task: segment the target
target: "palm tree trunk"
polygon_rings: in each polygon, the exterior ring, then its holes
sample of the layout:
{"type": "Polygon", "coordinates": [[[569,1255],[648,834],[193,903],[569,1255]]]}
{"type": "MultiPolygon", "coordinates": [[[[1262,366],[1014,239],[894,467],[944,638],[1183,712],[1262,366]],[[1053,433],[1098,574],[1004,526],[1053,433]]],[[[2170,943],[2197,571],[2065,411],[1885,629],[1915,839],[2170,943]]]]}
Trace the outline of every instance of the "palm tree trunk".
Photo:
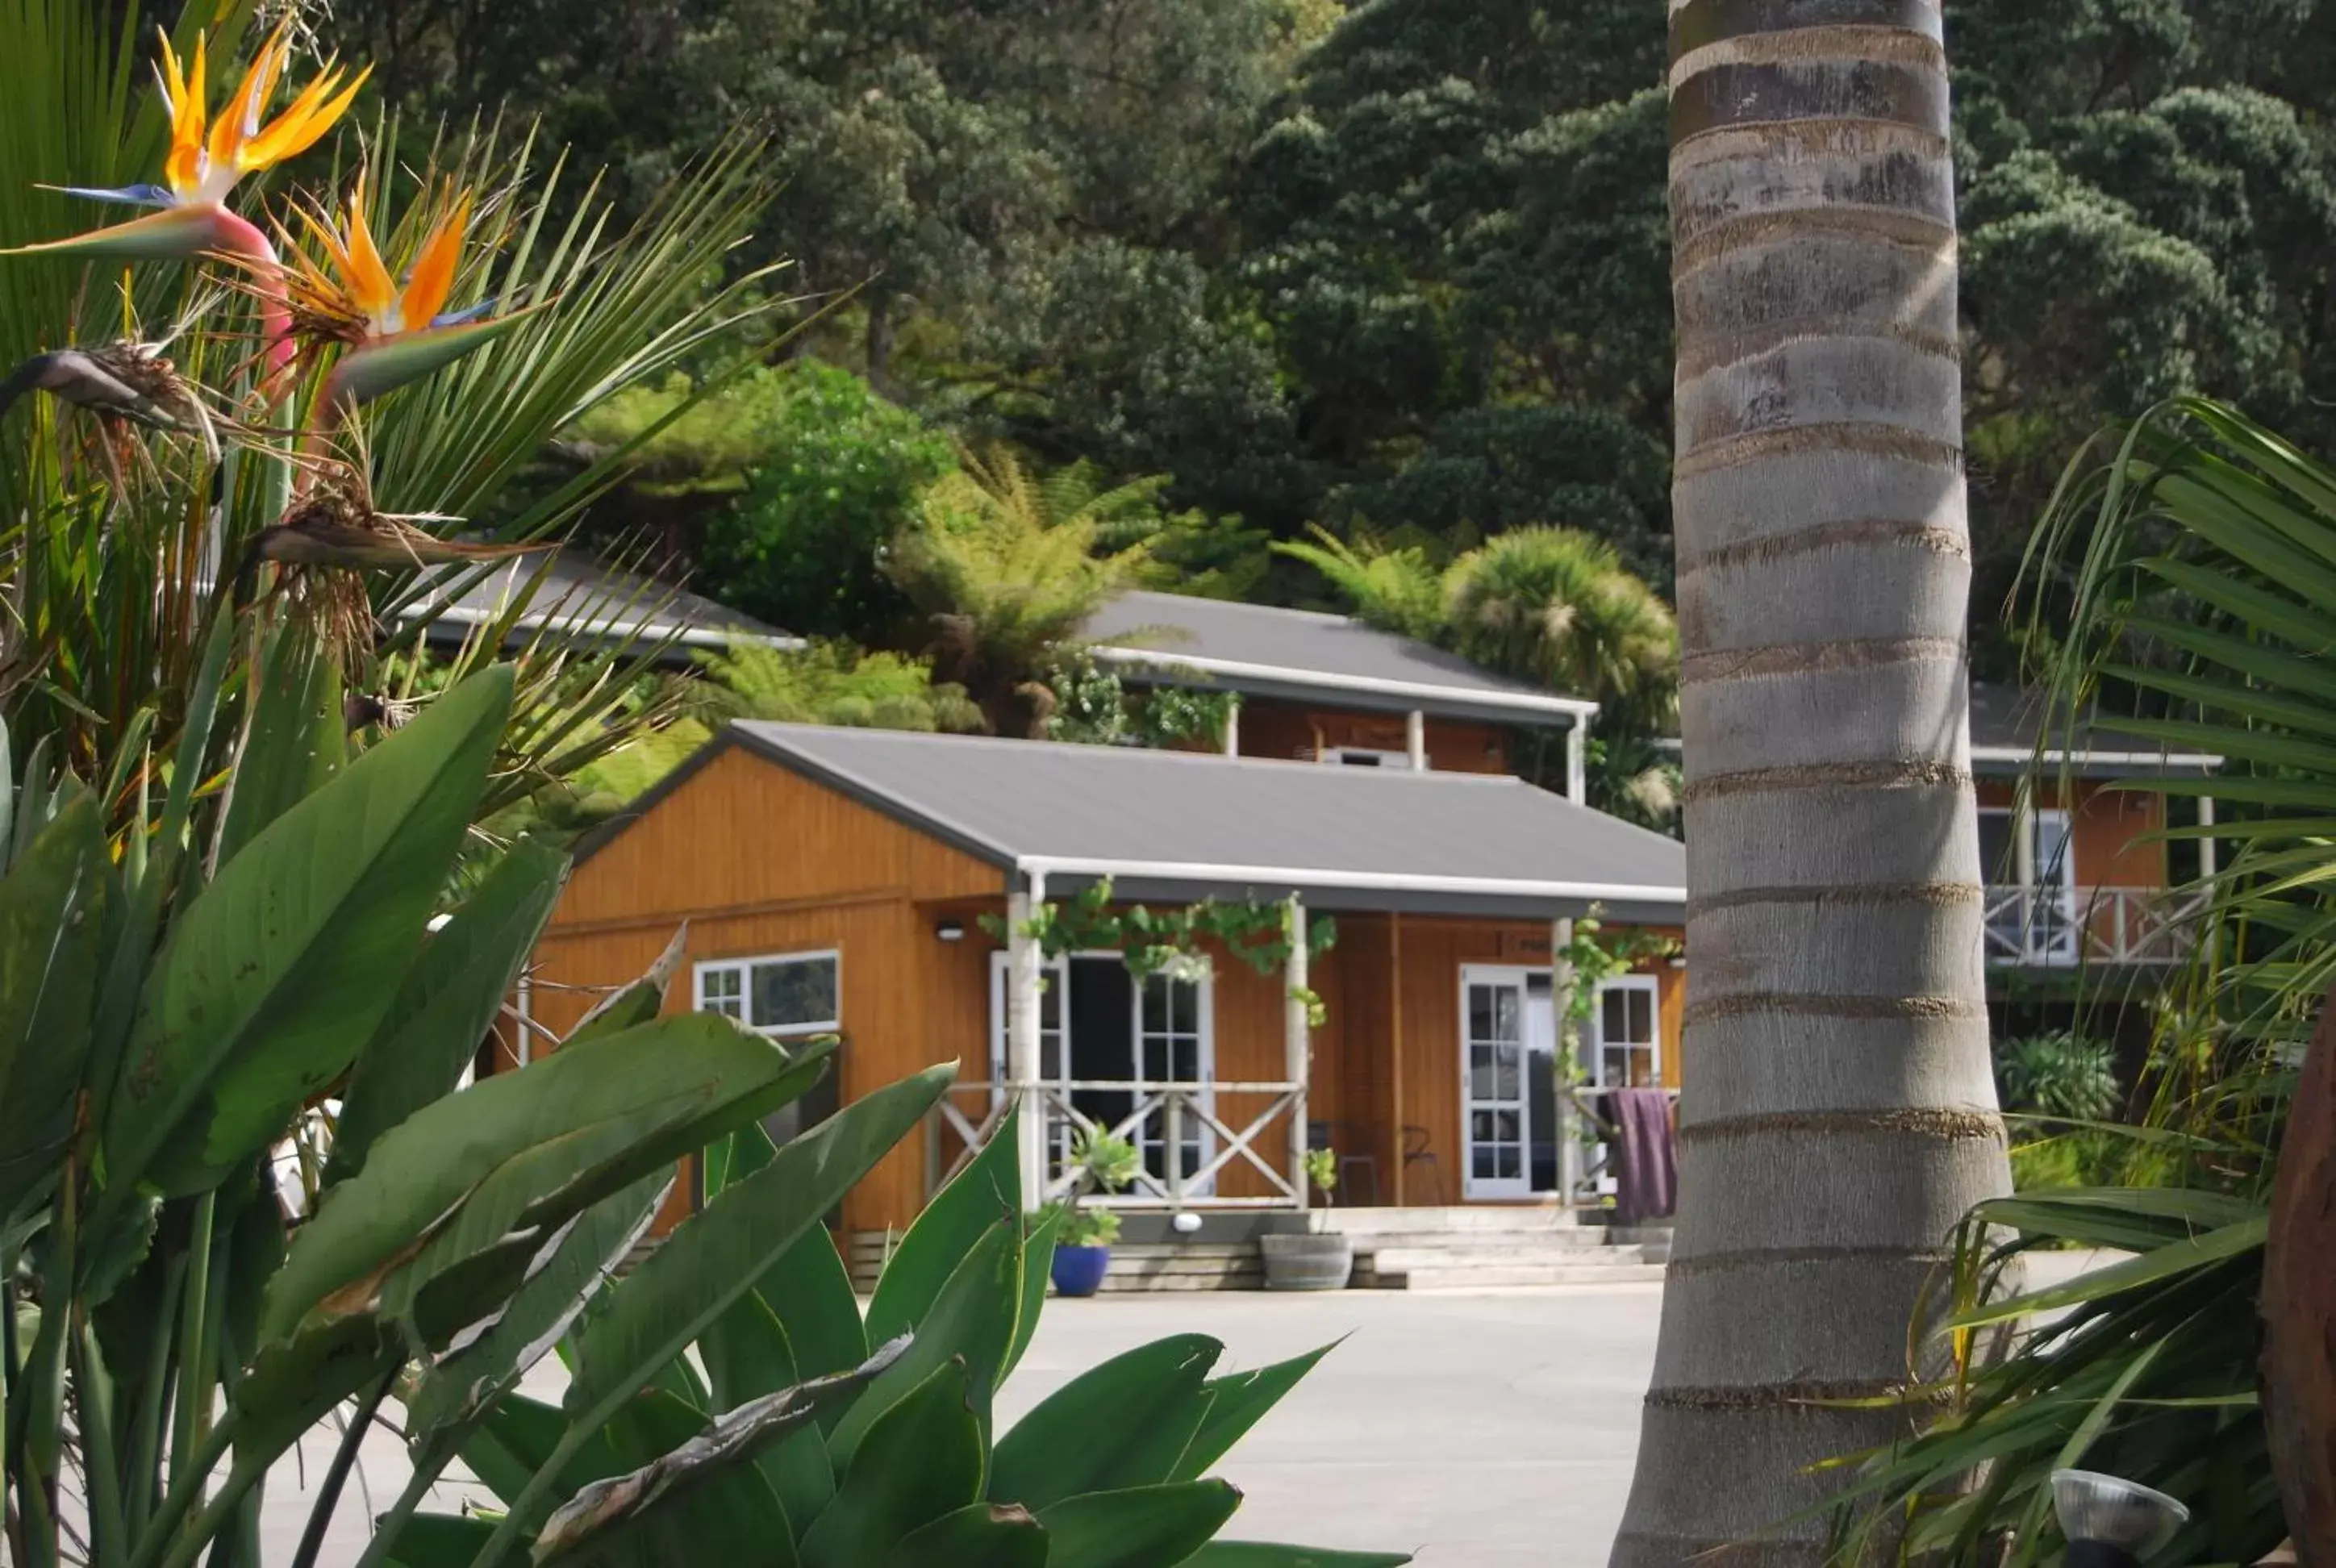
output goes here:
{"type": "Polygon", "coordinates": [[[1938,0],[1671,0],[1671,199],[1678,342],[1675,491],[1689,898],[1680,1212],[1632,1493],[1611,1560],[1619,1568],[1676,1564],[1716,1545],[1757,1542],[1720,1560],[1743,1568],[1820,1562],[1823,1523],[1764,1532],[1837,1488],[1806,1466],[1889,1440],[1909,1417],[1812,1403],[1884,1394],[1908,1375],[1908,1323],[1951,1228],[1972,1203],[2009,1186],[1988,1051],[1964,640],[1970,563],[1961,456],[1954,219],[1946,71],[1938,0]]]}

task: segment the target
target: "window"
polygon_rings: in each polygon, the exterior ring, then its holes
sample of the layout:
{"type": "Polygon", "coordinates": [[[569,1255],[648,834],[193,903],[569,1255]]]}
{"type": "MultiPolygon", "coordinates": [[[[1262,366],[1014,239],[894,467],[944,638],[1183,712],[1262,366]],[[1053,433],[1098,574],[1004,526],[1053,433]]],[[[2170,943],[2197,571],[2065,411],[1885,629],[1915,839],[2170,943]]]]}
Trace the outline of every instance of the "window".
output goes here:
{"type": "Polygon", "coordinates": [[[702,963],[696,969],[696,1004],[699,1011],[724,1014],[764,1033],[784,1034],[832,1030],[840,1026],[840,954],[831,950],[702,963]]]}
{"type": "Polygon", "coordinates": [[[1599,1084],[1608,1087],[1648,1087],[1660,1084],[1659,1037],[1657,1031],[1657,985],[1653,977],[1634,977],[1601,984],[1599,996],[1599,1084]]]}

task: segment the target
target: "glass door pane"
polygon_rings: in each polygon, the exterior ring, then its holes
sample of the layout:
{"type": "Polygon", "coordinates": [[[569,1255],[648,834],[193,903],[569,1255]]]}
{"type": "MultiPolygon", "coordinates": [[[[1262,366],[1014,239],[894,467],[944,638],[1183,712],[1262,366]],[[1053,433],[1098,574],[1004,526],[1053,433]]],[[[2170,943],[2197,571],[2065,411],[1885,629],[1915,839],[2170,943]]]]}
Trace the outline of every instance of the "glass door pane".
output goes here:
{"type": "Polygon", "coordinates": [[[1528,1121],[1525,1063],[1525,989],[1522,971],[1512,977],[1464,978],[1465,1132],[1467,1143],[1465,1189],[1471,1196],[1523,1196],[1531,1191],[1527,1155],[1528,1121]]]}
{"type": "MultiPolygon", "coordinates": [[[[1206,1006],[1202,982],[1154,973],[1146,978],[1137,1002],[1138,1076],[1147,1084],[1205,1084],[1208,1080],[1203,1020],[1206,1006]]],[[[1136,1142],[1148,1173],[1165,1183],[1169,1170],[1169,1118],[1165,1105],[1151,1113],[1139,1126],[1136,1142]]],[[[1181,1174],[1189,1181],[1207,1160],[1210,1144],[1204,1124],[1191,1110],[1192,1101],[1186,1101],[1179,1137],[1181,1174]]]]}

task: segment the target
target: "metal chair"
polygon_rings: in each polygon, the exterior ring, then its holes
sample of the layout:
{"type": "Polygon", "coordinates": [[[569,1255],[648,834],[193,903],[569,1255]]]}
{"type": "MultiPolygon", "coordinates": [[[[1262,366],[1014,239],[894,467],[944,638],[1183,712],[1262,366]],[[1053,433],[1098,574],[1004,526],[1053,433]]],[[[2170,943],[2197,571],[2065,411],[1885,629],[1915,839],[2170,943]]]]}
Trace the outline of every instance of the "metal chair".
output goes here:
{"type": "Polygon", "coordinates": [[[1425,1164],[1432,1180],[1436,1207],[1446,1206],[1447,1199],[1437,1155],[1429,1146],[1430,1134],[1426,1126],[1406,1124],[1402,1129],[1403,1140],[1402,1167],[1405,1176],[1404,1186],[1406,1198],[1414,1195],[1410,1174],[1414,1164],[1425,1164]]]}

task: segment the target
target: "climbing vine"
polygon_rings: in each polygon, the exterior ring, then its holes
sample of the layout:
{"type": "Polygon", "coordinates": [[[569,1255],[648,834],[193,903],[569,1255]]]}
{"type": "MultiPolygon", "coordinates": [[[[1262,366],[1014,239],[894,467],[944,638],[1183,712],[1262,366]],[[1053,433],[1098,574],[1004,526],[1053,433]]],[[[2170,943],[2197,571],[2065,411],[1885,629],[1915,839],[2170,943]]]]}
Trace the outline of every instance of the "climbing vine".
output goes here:
{"type": "Polygon", "coordinates": [[[1572,979],[1562,1023],[1560,1058],[1578,1080],[1582,1072],[1579,1046],[1596,1006],[1599,988],[1605,981],[1632,971],[1645,962],[1670,958],[1681,951],[1681,944],[1674,938],[1637,929],[1627,930],[1614,937],[1601,940],[1602,922],[1594,914],[1573,920],[1572,940],[1555,954],[1572,979]]]}
{"type": "MultiPolygon", "coordinates": [[[[1210,899],[1177,909],[1155,911],[1141,904],[1114,911],[1110,878],[1091,884],[1067,901],[1040,904],[1021,929],[1049,959],[1081,952],[1115,950],[1138,982],[1158,972],[1195,979],[1208,963],[1200,943],[1211,939],[1263,977],[1285,968],[1292,955],[1287,905],[1280,901],[1226,902],[1210,899]]],[[[1336,941],[1336,923],[1327,915],[1311,921],[1305,937],[1309,954],[1326,952],[1336,941]]],[[[1309,990],[1293,987],[1292,995],[1307,1004],[1309,1016],[1319,1026],[1322,1002],[1309,990]]],[[[1006,922],[996,915],[980,916],[982,929],[1002,940],[1008,935],[1006,922]]]]}

